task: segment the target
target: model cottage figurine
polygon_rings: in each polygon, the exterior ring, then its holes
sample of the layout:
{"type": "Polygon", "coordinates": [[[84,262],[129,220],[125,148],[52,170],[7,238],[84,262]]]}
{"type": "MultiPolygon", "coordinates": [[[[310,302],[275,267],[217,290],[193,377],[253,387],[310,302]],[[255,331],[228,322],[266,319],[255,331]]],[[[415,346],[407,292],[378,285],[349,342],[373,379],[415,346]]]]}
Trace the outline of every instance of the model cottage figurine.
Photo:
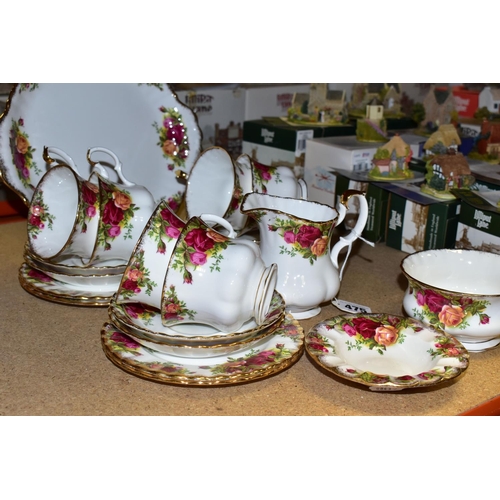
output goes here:
{"type": "Polygon", "coordinates": [[[458,147],[461,143],[461,139],[456,128],[453,124],[439,125],[438,131],[433,132],[424,145],[424,158],[428,159],[432,156],[438,154],[445,154],[450,148],[458,152],[458,147]]]}
{"type": "Polygon", "coordinates": [[[368,174],[369,179],[380,181],[389,181],[404,180],[413,178],[414,174],[409,168],[409,163],[412,157],[412,151],[410,147],[399,135],[395,135],[388,143],[378,149],[373,157],[372,163],[373,167],[368,174]]]}
{"type": "Polygon", "coordinates": [[[439,199],[448,200],[455,199],[455,196],[449,190],[459,188],[469,188],[473,185],[475,181],[466,158],[463,154],[458,152],[453,148],[449,148],[446,154],[437,154],[433,156],[427,161],[426,168],[427,172],[425,176],[426,183],[421,185],[421,191],[439,199]]]}
{"type": "Polygon", "coordinates": [[[375,98],[366,106],[366,117],[357,119],[356,135],[357,139],[362,142],[381,142],[387,140],[387,123],[384,117],[384,107],[381,101],[375,98]]]}
{"type": "Polygon", "coordinates": [[[337,125],[345,123],[348,117],[347,112],[346,94],[344,90],[328,90],[328,83],[311,83],[309,94],[305,93],[295,93],[292,102],[292,106],[288,111],[288,120],[294,123],[320,124],[329,125],[337,125]]]}

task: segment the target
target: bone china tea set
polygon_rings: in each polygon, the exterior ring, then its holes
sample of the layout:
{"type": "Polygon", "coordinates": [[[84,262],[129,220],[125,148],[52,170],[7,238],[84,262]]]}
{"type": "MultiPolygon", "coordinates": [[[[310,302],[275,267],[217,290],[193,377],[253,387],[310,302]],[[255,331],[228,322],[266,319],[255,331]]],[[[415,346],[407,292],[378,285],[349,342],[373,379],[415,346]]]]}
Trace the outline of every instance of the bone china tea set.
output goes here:
{"type": "Polygon", "coordinates": [[[264,165],[243,154],[234,160],[224,148],[213,146],[201,152],[201,135],[195,114],[177,99],[168,84],[15,84],[0,119],[0,179],[29,206],[24,261],[19,270],[19,282],[26,291],[39,298],[73,306],[107,307],[108,319],[101,328],[101,345],[109,361],[127,372],[149,380],[180,385],[226,385],[257,380],[287,369],[306,351],[312,361],[340,380],[347,379],[379,392],[432,386],[459,376],[469,367],[469,351],[478,352],[500,345],[500,275],[500,255],[460,250],[430,250],[406,256],[400,267],[409,284],[402,301],[405,317],[378,313],[342,314],[318,323],[306,333],[298,321],[319,315],[322,305],[336,299],[352,244],[361,237],[369,215],[364,192],[346,190],[336,208],[309,200],[306,185],[289,167],[264,165]],[[344,220],[352,199],[359,205],[355,227],[332,243],[334,232],[344,220]],[[79,130],[66,126],[78,116],[79,130]],[[340,266],[339,253],[348,250],[340,266]]]}

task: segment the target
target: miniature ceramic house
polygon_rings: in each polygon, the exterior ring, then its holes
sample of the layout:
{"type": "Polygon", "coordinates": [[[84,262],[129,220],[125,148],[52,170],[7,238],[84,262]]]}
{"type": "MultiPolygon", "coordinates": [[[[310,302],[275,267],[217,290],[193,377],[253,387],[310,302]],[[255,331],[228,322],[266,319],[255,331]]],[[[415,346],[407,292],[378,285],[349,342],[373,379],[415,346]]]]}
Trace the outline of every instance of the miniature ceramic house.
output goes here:
{"type": "Polygon", "coordinates": [[[401,111],[401,101],[402,93],[401,95],[400,85],[395,83],[386,84],[388,88],[383,101],[384,109],[387,114],[399,114],[401,111]]]}
{"type": "Polygon", "coordinates": [[[377,149],[372,161],[373,167],[367,176],[374,180],[403,180],[413,178],[414,174],[409,168],[409,163],[412,156],[412,151],[409,145],[405,143],[403,139],[397,134],[387,143],[383,146],[377,149]]]}
{"type": "Polygon", "coordinates": [[[328,83],[311,83],[309,94],[305,93],[295,93],[292,102],[292,106],[288,111],[288,116],[290,120],[297,121],[327,123],[341,123],[347,118],[346,103],[346,95],[345,90],[328,90],[328,83]]]}
{"type": "Polygon", "coordinates": [[[428,93],[423,100],[423,105],[425,109],[425,118],[420,124],[423,128],[429,124],[436,126],[443,124],[449,124],[451,121],[452,113],[456,110],[452,90],[448,88],[443,88],[432,85],[428,93]]]}
{"type": "Polygon", "coordinates": [[[500,88],[492,88],[488,86],[480,92],[479,97],[479,108],[486,107],[491,113],[500,114],[500,88]]]}
{"type": "Polygon", "coordinates": [[[427,173],[425,177],[426,183],[422,184],[421,191],[440,199],[453,199],[456,197],[449,191],[454,188],[468,188],[474,183],[475,179],[472,175],[466,157],[462,154],[450,148],[446,154],[441,154],[435,155],[428,160],[426,166],[427,173]]]}
{"type": "Polygon", "coordinates": [[[366,117],[363,119],[357,119],[356,136],[359,141],[366,142],[380,142],[386,140],[387,136],[387,123],[383,116],[384,116],[384,108],[380,100],[374,98],[366,107],[366,117]]]}
{"type": "Polygon", "coordinates": [[[437,154],[444,154],[451,148],[458,152],[458,146],[462,143],[456,127],[452,124],[447,124],[445,125],[440,125],[437,131],[432,134],[424,144],[425,156],[431,156],[437,154]]]}

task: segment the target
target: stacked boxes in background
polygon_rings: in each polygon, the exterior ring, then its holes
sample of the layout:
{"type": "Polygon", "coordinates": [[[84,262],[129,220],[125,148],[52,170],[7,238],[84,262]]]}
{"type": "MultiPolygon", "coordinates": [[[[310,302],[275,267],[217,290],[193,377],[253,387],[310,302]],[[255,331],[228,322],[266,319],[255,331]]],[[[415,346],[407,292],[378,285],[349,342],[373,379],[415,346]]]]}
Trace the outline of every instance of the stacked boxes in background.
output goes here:
{"type": "Polygon", "coordinates": [[[443,201],[426,195],[421,192],[419,185],[405,184],[378,183],[379,186],[390,193],[386,223],[386,236],[385,241],[387,246],[409,253],[431,249],[454,248],[460,210],[460,200],[443,201]]]}
{"type": "Polygon", "coordinates": [[[178,99],[192,109],[196,115],[202,135],[202,150],[214,146],[219,146],[226,149],[234,159],[242,153],[243,131],[243,121],[261,118],[266,115],[275,116],[286,115],[288,109],[291,105],[294,93],[308,91],[310,85],[300,84],[283,84],[279,85],[265,84],[253,86],[243,86],[239,84],[220,84],[203,87],[183,88],[175,91],[178,99]]]}
{"type": "Polygon", "coordinates": [[[461,210],[456,235],[455,247],[459,248],[480,250],[500,254],[500,208],[494,201],[500,202],[500,191],[494,191],[489,193],[490,201],[487,201],[483,196],[479,196],[480,192],[461,189],[452,191],[461,199],[461,210]]]}
{"type": "Polygon", "coordinates": [[[293,169],[298,178],[304,177],[304,170],[306,154],[306,141],[314,138],[349,135],[355,134],[355,128],[351,125],[319,126],[297,126],[289,124],[279,117],[270,117],[260,120],[253,120],[245,121],[243,132],[243,145],[242,152],[249,155],[252,159],[260,163],[271,166],[285,165],[293,169]]]}

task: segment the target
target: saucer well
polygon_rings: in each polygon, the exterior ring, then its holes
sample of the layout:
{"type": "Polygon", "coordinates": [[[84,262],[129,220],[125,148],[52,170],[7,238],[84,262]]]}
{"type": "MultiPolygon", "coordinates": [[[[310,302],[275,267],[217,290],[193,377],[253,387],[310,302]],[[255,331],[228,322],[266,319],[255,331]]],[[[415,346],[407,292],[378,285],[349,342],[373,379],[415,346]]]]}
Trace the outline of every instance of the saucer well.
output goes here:
{"type": "Polygon", "coordinates": [[[125,334],[120,329],[108,322],[104,324],[101,330],[101,340],[104,353],[111,362],[131,374],[153,381],[180,385],[195,386],[230,385],[257,380],[281,372],[296,362],[303,353],[304,332],[301,325],[288,313],[279,328],[261,344],[241,351],[233,355],[198,359],[194,358],[185,358],[159,353],[140,345],[125,334]]]}
{"type": "Polygon", "coordinates": [[[412,318],[383,314],[347,314],[337,316],[321,322],[314,326],[306,335],[305,346],[307,352],[315,363],[330,372],[342,378],[367,386],[374,391],[394,391],[432,386],[459,376],[467,369],[469,362],[469,354],[463,345],[453,337],[441,331],[435,330],[412,318]]]}
{"type": "Polygon", "coordinates": [[[109,306],[110,300],[116,291],[117,286],[105,287],[92,287],[80,288],[58,281],[44,273],[23,262],[19,270],[18,278],[23,289],[35,296],[53,302],[78,306],[85,306],[102,307],[109,306]]]}

